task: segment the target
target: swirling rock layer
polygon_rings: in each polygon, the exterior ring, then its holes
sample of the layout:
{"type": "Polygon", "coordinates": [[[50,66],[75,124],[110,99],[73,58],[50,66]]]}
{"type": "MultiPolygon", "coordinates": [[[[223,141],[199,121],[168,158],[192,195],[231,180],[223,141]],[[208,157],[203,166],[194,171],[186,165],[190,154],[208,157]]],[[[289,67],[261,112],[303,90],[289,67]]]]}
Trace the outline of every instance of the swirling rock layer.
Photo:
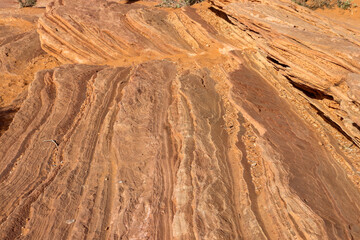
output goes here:
{"type": "Polygon", "coordinates": [[[18,109],[22,101],[23,96],[22,92],[26,90],[29,84],[33,80],[35,72],[47,68],[52,68],[59,65],[59,62],[53,57],[47,54],[41,47],[38,34],[36,28],[38,18],[44,13],[44,9],[21,9],[1,8],[9,6],[11,2],[17,4],[17,1],[5,1],[0,4],[0,135],[6,130],[11,122],[14,115],[18,109]],[[16,100],[15,100],[20,93],[22,95],[16,100]]]}
{"type": "Polygon", "coordinates": [[[42,48],[68,65],[38,72],[9,128],[0,138],[0,213],[0,239],[360,239],[359,84],[359,29],[355,27],[332,26],[331,22],[289,2],[275,1],[204,3],[195,7],[172,10],[152,7],[150,3],[123,4],[105,1],[79,1],[61,0],[49,5],[46,14],[39,22],[39,31],[42,48]]]}

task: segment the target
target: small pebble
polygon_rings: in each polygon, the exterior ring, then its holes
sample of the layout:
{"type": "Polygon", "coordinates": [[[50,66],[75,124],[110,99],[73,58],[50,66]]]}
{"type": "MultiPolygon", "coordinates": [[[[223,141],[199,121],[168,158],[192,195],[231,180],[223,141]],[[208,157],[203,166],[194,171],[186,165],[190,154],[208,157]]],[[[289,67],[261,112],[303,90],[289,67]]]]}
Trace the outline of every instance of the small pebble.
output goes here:
{"type": "Polygon", "coordinates": [[[120,184],[124,182],[122,181],[117,182],[120,183],[120,184]]]}
{"type": "Polygon", "coordinates": [[[67,219],[65,223],[67,224],[71,224],[75,222],[75,219],[69,219],[68,221],[67,219]]]}

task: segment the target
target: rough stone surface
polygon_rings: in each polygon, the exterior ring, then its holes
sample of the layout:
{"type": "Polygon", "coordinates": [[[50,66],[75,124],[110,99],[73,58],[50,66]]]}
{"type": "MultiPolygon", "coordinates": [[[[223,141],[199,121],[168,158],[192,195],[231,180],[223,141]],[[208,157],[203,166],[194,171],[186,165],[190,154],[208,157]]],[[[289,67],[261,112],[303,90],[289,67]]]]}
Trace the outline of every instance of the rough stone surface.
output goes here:
{"type": "Polygon", "coordinates": [[[45,15],[39,20],[38,29],[42,49],[61,61],[64,65],[37,73],[27,92],[14,103],[19,109],[0,139],[0,239],[360,239],[360,135],[359,120],[360,28],[351,25],[343,26],[288,1],[272,0],[229,2],[214,1],[179,9],[157,8],[150,2],[137,2],[130,4],[112,1],[59,0],[48,5],[45,15]]]}
{"type": "MultiPolygon", "coordinates": [[[[0,94],[0,112],[3,112],[2,108],[8,106],[29,84],[34,78],[34,74],[38,71],[47,68],[52,68],[59,65],[59,62],[53,57],[47,54],[41,47],[39,36],[36,29],[38,18],[44,13],[44,9],[27,8],[22,9],[0,8],[0,94]]],[[[4,125],[0,122],[0,129],[4,125]]]]}

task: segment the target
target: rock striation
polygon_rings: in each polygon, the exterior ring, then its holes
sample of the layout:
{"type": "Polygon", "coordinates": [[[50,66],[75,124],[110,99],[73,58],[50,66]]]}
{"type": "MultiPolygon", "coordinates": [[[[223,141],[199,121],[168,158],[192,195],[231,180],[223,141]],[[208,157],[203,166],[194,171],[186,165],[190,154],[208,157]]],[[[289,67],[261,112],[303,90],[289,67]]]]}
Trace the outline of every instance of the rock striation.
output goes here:
{"type": "Polygon", "coordinates": [[[47,11],[37,24],[42,49],[62,62],[62,66],[38,72],[18,104],[19,108],[9,127],[0,138],[0,239],[360,239],[360,124],[359,119],[360,29],[356,26],[335,24],[330,20],[288,1],[214,1],[179,9],[160,8],[149,2],[122,3],[111,1],[60,0],[47,5],[47,11]]]}
{"type": "MultiPolygon", "coordinates": [[[[4,6],[0,4],[0,89],[0,135],[7,129],[14,115],[21,105],[23,94],[34,77],[34,73],[45,68],[52,68],[59,65],[59,62],[53,57],[47,54],[41,47],[39,36],[36,30],[38,18],[44,13],[44,9],[13,9],[8,7],[11,2],[2,2],[8,8],[1,8],[4,6]]],[[[12,1],[12,3],[17,3],[17,1],[12,1]]]]}

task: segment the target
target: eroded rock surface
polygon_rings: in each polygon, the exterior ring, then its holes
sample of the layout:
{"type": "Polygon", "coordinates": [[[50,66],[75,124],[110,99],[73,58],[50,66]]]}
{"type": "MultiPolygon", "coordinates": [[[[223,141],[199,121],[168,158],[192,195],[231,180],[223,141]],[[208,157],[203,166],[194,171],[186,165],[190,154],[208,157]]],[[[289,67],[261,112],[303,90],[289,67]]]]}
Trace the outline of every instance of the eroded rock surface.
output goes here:
{"type": "MultiPolygon", "coordinates": [[[[36,29],[38,18],[44,13],[44,9],[22,9],[0,8],[0,94],[0,112],[2,112],[4,107],[8,107],[11,103],[21,92],[25,90],[30,83],[34,78],[34,74],[38,71],[47,68],[52,68],[59,65],[59,62],[53,57],[47,54],[41,47],[39,36],[36,29]]],[[[4,124],[0,123],[0,128],[4,124]]]]}
{"type": "Polygon", "coordinates": [[[287,1],[211,2],[181,9],[159,8],[148,2],[125,4],[109,1],[61,0],[48,5],[46,14],[39,21],[41,48],[67,65],[38,72],[9,128],[0,138],[0,211],[0,239],[360,239],[359,83],[360,31],[356,26],[335,25],[329,20],[287,1]]]}

